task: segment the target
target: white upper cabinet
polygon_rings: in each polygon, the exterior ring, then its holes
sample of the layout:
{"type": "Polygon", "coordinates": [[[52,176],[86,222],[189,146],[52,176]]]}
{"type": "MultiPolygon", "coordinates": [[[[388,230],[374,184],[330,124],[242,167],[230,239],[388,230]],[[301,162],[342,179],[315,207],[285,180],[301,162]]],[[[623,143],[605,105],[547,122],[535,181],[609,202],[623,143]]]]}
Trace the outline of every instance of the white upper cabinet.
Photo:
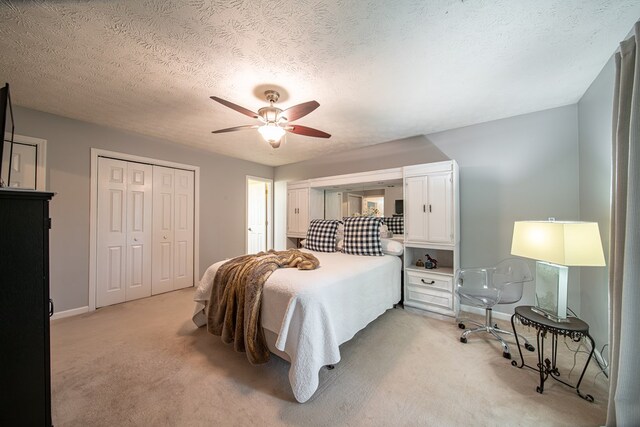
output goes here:
{"type": "Polygon", "coordinates": [[[405,234],[407,243],[422,243],[453,244],[455,240],[454,225],[456,221],[454,213],[454,171],[452,162],[441,162],[439,163],[406,168],[405,177],[405,234]]]}
{"type": "Polygon", "coordinates": [[[309,224],[311,219],[320,219],[324,218],[324,192],[319,190],[310,188],[308,183],[298,183],[288,186],[287,195],[287,237],[303,238],[306,237],[309,224]]]}
{"type": "Polygon", "coordinates": [[[299,236],[304,237],[308,228],[309,218],[309,188],[298,188],[296,189],[288,189],[287,229],[287,235],[292,236],[299,236]]]}

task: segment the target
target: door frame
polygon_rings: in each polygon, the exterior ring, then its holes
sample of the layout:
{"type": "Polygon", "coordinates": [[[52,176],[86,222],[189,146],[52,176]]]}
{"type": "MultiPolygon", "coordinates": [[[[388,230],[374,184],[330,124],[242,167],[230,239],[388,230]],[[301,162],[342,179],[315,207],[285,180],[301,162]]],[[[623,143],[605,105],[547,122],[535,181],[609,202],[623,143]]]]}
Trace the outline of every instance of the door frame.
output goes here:
{"type": "Polygon", "coordinates": [[[196,166],[167,161],[124,153],[94,148],[91,148],[90,181],[90,229],[89,282],[89,299],[88,303],[89,311],[96,311],[97,279],[97,227],[98,169],[98,157],[106,157],[124,161],[143,163],[192,171],[194,171],[194,283],[199,273],[199,238],[200,234],[199,230],[200,222],[200,167],[196,166]]]}
{"type": "Polygon", "coordinates": [[[249,181],[258,181],[266,183],[269,186],[270,192],[267,198],[266,217],[267,224],[266,237],[266,248],[268,250],[273,248],[273,235],[274,231],[273,220],[273,197],[274,189],[273,179],[247,175],[245,182],[245,228],[244,226],[245,234],[245,253],[248,253],[248,233],[249,221],[248,217],[249,207],[249,181]]]}

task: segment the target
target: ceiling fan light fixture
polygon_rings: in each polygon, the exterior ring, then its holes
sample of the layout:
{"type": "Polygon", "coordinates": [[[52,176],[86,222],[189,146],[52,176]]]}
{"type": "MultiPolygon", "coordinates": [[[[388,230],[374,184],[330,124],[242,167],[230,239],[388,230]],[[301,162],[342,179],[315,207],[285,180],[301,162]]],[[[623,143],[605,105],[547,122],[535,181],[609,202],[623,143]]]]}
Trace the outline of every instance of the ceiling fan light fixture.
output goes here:
{"type": "Polygon", "coordinates": [[[275,123],[268,123],[259,127],[258,130],[266,142],[267,142],[274,148],[278,148],[280,144],[281,139],[284,135],[286,133],[285,129],[279,126],[275,123]]]}

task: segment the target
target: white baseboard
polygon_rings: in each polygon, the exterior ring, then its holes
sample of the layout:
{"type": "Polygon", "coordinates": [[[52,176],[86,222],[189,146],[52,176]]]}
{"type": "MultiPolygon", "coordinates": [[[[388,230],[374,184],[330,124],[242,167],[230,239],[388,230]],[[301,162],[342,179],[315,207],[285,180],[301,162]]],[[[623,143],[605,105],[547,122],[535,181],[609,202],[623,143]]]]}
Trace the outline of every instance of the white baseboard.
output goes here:
{"type": "MultiPolygon", "coordinates": [[[[476,307],[464,305],[460,305],[461,312],[462,311],[485,316],[485,309],[483,308],[476,307]]],[[[509,321],[512,319],[510,314],[493,311],[493,318],[501,320],[509,321]]]]}
{"type": "Polygon", "coordinates": [[[69,317],[86,313],[90,310],[88,306],[87,306],[76,308],[55,313],[51,316],[51,320],[54,320],[69,317]]]}

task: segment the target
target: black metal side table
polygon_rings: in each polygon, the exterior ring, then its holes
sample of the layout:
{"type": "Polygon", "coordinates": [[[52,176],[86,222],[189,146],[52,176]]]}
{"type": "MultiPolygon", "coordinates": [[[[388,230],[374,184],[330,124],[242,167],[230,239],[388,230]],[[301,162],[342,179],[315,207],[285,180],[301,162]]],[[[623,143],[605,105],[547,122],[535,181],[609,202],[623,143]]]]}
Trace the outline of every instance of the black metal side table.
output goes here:
{"type": "Polygon", "coordinates": [[[535,389],[539,393],[543,393],[545,381],[550,377],[576,390],[578,395],[589,402],[593,402],[594,398],[590,394],[583,395],[579,389],[581,383],[595,349],[595,342],[589,334],[589,327],[587,323],[575,317],[568,317],[566,322],[555,322],[533,311],[531,306],[520,306],[515,308],[515,313],[511,318],[511,322],[521,360],[520,367],[515,360],[511,362],[513,366],[521,368],[526,367],[539,372],[540,378],[540,385],[535,389]],[[575,342],[579,342],[584,336],[591,341],[591,351],[576,385],[574,386],[560,379],[560,373],[556,366],[558,346],[558,335],[570,337],[575,342]],[[538,360],[537,367],[530,366],[525,364],[514,322],[516,318],[525,326],[534,327],[537,331],[537,340],[538,360]],[[551,360],[544,358],[544,343],[547,333],[551,333],[551,360]]]}

